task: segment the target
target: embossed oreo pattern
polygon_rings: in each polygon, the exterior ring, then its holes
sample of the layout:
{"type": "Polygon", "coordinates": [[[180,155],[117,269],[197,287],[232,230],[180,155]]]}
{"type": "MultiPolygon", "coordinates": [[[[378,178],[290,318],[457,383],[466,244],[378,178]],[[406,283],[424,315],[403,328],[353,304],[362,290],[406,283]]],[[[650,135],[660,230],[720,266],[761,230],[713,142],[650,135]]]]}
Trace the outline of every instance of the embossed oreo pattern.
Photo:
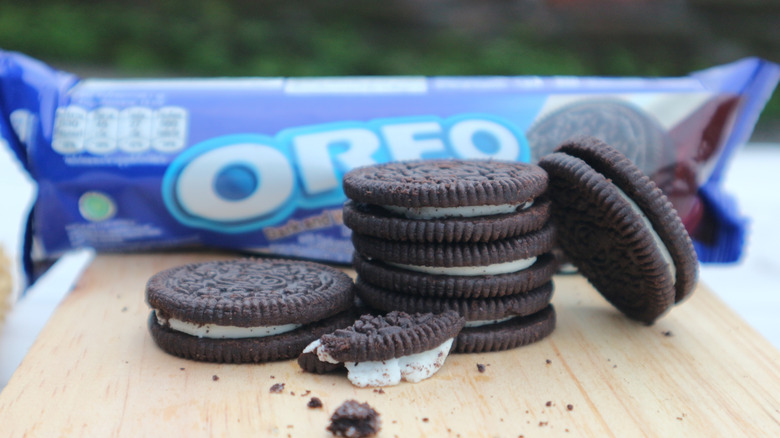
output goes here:
{"type": "Polygon", "coordinates": [[[464,318],[454,311],[446,311],[436,314],[392,311],[384,315],[364,315],[349,327],[323,336],[319,339],[334,359],[340,362],[358,362],[387,360],[418,353],[432,349],[458,334],[465,324],[464,318]]]}
{"type": "Polygon", "coordinates": [[[330,267],[309,262],[269,259],[241,259],[190,264],[161,272],[152,277],[147,284],[147,301],[152,308],[157,309],[166,317],[171,317],[195,323],[211,323],[244,327],[261,325],[304,324],[333,315],[350,307],[353,299],[352,281],[346,274],[330,267]]]}
{"type": "Polygon", "coordinates": [[[346,174],[343,180],[344,191],[348,198],[365,203],[377,205],[392,205],[412,208],[423,207],[449,207],[522,203],[535,198],[543,193],[547,184],[547,174],[537,167],[526,163],[485,160],[426,160],[398,162],[354,169],[346,174]]]}

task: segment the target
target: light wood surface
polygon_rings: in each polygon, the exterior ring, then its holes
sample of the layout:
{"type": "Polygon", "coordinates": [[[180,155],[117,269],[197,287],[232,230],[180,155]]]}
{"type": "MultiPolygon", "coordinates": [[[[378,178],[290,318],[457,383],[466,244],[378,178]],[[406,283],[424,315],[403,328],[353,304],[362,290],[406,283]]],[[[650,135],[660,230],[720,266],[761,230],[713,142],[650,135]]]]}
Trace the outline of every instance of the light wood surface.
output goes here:
{"type": "Polygon", "coordinates": [[[690,299],[650,327],[637,324],[616,313],[580,276],[557,276],[554,300],[559,325],[552,335],[539,343],[506,352],[471,355],[451,355],[439,373],[426,381],[376,390],[352,387],[343,374],[321,376],[302,373],[294,361],[254,365],[223,365],[193,362],[169,356],[157,348],[145,329],[149,311],[143,296],[145,282],[154,272],[184,263],[231,257],[227,254],[175,254],[99,255],[57,310],[0,396],[0,435],[7,437],[36,436],[143,437],[256,436],[326,437],[330,414],[347,398],[370,403],[381,415],[383,436],[518,437],[575,436],[655,437],[780,436],[780,354],[702,285],[690,299]],[[325,404],[321,409],[307,408],[307,402],[315,395],[325,404]],[[275,383],[285,383],[283,393],[269,392],[275,383]],[[479,372],[476,364],[485,364],[485,372],[479,372]]]}

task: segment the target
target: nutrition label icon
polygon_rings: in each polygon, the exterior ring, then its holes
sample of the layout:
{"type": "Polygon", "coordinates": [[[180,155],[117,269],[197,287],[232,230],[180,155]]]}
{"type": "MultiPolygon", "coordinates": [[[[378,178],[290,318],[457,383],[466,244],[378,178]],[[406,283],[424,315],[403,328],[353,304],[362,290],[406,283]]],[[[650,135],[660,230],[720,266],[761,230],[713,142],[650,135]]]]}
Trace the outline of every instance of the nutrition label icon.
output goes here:
{"type": "Polygon", "coordinates": [[[119,152],[132,154],[144,152],[151,149],[165,153],[177,152],[185,147],[189,125],[189,114],[184,108],[169,106],[155,109],[137,106],[121,109],[104,106],[89,110],[75,105],[57,109],[55,117],[52,146],[55,151],[61,154],[75,154],[85,152],[97,155],[104,155],[119,152]]]}

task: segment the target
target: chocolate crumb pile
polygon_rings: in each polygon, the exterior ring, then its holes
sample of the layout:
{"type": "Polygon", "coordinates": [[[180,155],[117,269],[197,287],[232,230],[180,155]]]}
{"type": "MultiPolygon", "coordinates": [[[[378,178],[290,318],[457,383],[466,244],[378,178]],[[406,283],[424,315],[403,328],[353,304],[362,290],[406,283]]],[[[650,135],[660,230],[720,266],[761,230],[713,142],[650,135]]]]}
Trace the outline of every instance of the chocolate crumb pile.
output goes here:
{"type": "Polygon", "coordinates": [[[322,400],[317,397],[312,397],[307,404],[307,407],[310,408],[316,409],[317,408],[321,408],[323,405],[322,400]]]}
{"type": "Polygon", "coordinates": [[[331,422],[327,430],[337,436],[349,438],[357,438],[374,436],[380,431],[380,422],[379,415],[371,406],[366,403],[360,403],[354,400],[348,400],[338,407],[331,417],[331,422]]]}

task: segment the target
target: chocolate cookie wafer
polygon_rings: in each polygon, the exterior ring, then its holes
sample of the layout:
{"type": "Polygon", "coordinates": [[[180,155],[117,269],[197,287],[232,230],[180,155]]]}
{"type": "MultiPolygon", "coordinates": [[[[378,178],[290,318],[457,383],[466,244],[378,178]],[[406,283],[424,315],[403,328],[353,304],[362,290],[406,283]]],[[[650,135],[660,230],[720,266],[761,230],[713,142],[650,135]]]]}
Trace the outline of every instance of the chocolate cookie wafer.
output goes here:
{"type": "Polygon", "coordinates": [[[152,309],[148,324],[153,338],[160,348],[173,355],[201,361],[241,363],[279,360],[297,357],[306,345],[321,335],[348,325],[354,321],[355,316],[350,310],[354,301],[353,281],[339,270],[315,263],[274,259],[239,259],[191,264],[166,270],[156,274],[147,282],[146,301],[152,309]]]}
{"type": "Polygon", "coordinates": [[[319,361],[331,364],[344,364],[348,371],[348,378],[356,387],[397,385],[401,380],[417,382],[432,376],[443,365],[455,338],[464,325],[464,320],[457,312],[449,311],[436,314],[428,313],[409,313],[393,311],[383,315],[363,315],[351,326],[322,336],[304,349],[302,356],[307,360],[298,360],[304,370],[318,372],[322,370],[312,360],[315,355],[319,361]]]}
{"type": "Polygon", "coordinates": [[[354,169],[344,176],[343,187],[348,198],[361,203],[378,206],[410,218],[423,219],[438,217],[471,217],[513,213],[525,207],[545,191],[547,180],[545,172],[533,165],[523,163],[487,160],[428,160],[396,162],[354,169]]]}
{"type": "Polygon", "coordinates": [[[604,297],[629,317],[650,324],[693,291],[697,278],[698,262],[690,239],[678,215],[666,197],[647,176],[622,153],[596,138],[583,138],[564,143],[555,152],[543,158],[539,163],[550,175],[550,195],[554,204],[552,217],[557,226],[560,246],[569,258],[604,297]]]}

